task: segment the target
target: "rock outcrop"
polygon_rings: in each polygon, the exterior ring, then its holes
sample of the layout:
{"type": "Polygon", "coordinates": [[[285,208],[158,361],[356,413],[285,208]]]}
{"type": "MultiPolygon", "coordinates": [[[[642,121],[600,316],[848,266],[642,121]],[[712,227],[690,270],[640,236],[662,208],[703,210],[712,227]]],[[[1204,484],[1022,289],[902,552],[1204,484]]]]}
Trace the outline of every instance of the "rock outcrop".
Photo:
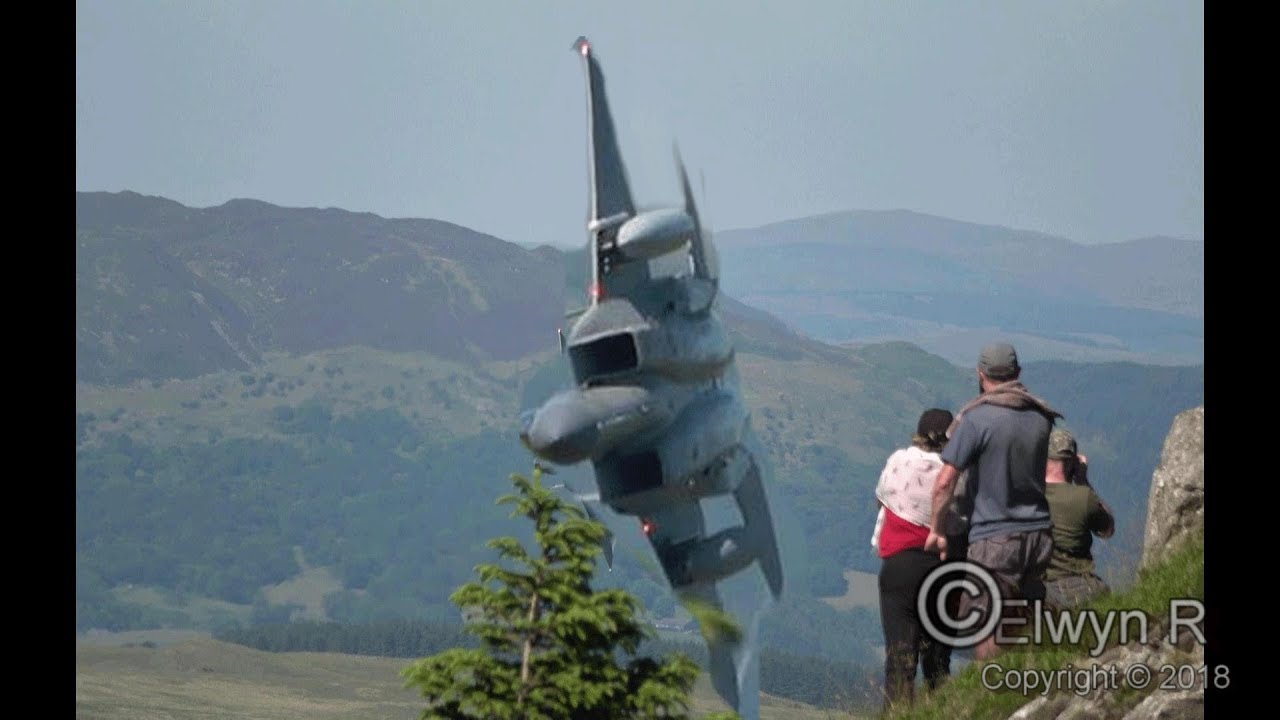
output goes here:
{"type": "Polygon", "coordinates": [[[1156,562],[1169,550],[1176,547],[1180,538],[1204,527],[1204,407],[1200,406],[1180,413],[1174,420],[1164,445],[1159,466],[1154,473],[1149,495],[1148,516],[1145,531],[1142,567],[1147,567],[1156,562]]]}
{"type": "Polygon", "coordinates": [[[1183,631],[1177,644],[1169,643],[1166,624],[1153,624],[1147,643],[1132,643],[1112,648],[1095,659],[1085,658],[1073,664],[1079,669],[1091,670],[1095,667],[1114,672],[1107,680],[1090,681],[1104,685],[1082,695],[1059,693],[1036,698],[1011,715],[1009,720],[1189,720],[1204,718],[1204,691],[1198,688],[1201,675],[1188,676],[1184,669],[1180,678],[1176,670],[1186,667],[1199,668],[1205,664],[1204,648],[1189,631],[1183,631]],[[1110,682],[1126,688],[1129,677],[1148,677],[1147,696],[1135,705],[1110,682]],[[1149,677],[1134,668],[1139,665],[1151,671],[1149,677]]]}

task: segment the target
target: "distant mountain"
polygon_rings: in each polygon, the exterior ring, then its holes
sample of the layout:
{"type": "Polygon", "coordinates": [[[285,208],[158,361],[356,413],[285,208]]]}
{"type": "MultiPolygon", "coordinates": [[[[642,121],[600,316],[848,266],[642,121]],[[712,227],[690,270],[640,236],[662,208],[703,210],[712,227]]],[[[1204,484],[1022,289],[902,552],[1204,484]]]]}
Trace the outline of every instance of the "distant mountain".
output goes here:
{"type": "Polygon", "coordinates": [[[217,207],[196,210],[165,199],[126,193],[76,193],[77,380],[110,383],[142,378],[193,377],[216,369],[247,368],[268,351],[302,353],[357,344],[392,351],[425,351],[449,359],[510,360],[547,346],[546,328],[554,327],[563,303],[558,259],[444,221],[387,218],[335,209],[283,208],[252,200],[234,200],[217,207]]]}
{"type": "Polygon", "coordinates": [[[998,333],[1018,340],[1028,359],[1094,361],[1122,360],[1166,364],[1197,364],[1203,361],[1203,243],[1157,237],[1104,245],[1083,245],[1045,234],[962,222],[904,211],[855,211],[799,219],[748,229],[717,233],[726,292],[772,313],[815,338],[835,343],[906,340],[967,366],[985,338],[998,333]]]}

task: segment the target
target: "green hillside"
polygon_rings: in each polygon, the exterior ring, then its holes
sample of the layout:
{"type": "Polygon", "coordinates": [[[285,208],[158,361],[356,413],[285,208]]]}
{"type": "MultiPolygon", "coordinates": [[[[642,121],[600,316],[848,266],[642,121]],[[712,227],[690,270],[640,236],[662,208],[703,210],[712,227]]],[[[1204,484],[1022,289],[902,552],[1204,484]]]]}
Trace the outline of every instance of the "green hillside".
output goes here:
{"type": "MultiPolygon", "coordinates": [[[[582,255],[544,248],[529,250],[438,221],[400,221],[330,209],[286,209],[245,200],[203,210],[134,194],[77,193],[76,551],[78,628],[217,627],[320,617],[354,623],[391,618],[458,619],[446,597],[488,553],[483,541],[510,531],[492,500],[532,460],[516,440],[519,414],[570,382],[554,338],[565,308],[582,298],[582,255]]],[[[880,625],[873,609],[836,610],[816,598],[846,595],[845,571],[875,572],[880,564],[868,544],[875,515],[873,489],[885,457],[908,439],[920,412],[930,406],[956,408],[973,393],[973,374],[908,343],[841,348],[799,336],[776,318],[724,295],[720,311],[735,343],[744,392],[772,465],[771,497],[787,569],[788,594],[761,627],[766,644],[799,655],[873,663],[880,625]]],[[[1134,552],[1134,519],[1145,514],[1145,491],[1170,419],[1203,396],[1202,368],[1032,364],[1027,383],[1063,410],[1093,463],[1096,485],[1123,515],[1118,538],[1099,549],[1125,559],[1134,552]]],[[[607,580],[638,595],[655,618],[679,614],[633,518],[613,518],[620,548],[607,580]]],[[[591,488],[589,468],[575,466],[557,476],[580,490],[591,488]]]]}
{"type": "MultiPolygon", "coordinates": [[[[254,372],[221,372],[190,379],[112,387],[81,385],[78,395],[78,531],[81,573],[100,576],[108,586],[121,583],[158,585],[245,603],[260,585],[280,582],[297,571],[289,549],[299,545],[315,565],[337,564],[338,574],[404,571],[403,581],[430,576],[444,585],[412,594],[442,600],[452,580],[475,564],[485,528],[500,516],[489,505],[493,487],[529,460],[515,439],[517,412],[539,393],[529,387],[558,356],[502,366],[455,363],[424,355],[351,348],[301,356],[267,355],[254,372]],[[442,548],[401,564],[401,545],[442,548]],[[218,509],[194,526],[187,515],[199,506],[218,509]]],[[[943,401],[935,388],[951,386],[952,406],[963,396],[954,368],[904,346],[900,365],[922,361],[910,383],[887,384],[861,350],[848,353],[843,365],[806,357],[792,360],[742,353],[738,363],[761,437],[771,451],[776,486],[788,532],[801,534],[792,545],[809,555],[810,575],[793,577],[793,588],[815,585],[817,594],[843,593],[842,569],[872,562],[864,542],[874,521],[872,490],[883,458],[927,405],[943,401]]],[[[651,587],[640,596],[656,602],[661,588],[651,587]]],[[[386,594],[404,596],[398,580],[386,594]]],[[[557,384],[544,381],[540,392],[550,392],[557,384]]]]}

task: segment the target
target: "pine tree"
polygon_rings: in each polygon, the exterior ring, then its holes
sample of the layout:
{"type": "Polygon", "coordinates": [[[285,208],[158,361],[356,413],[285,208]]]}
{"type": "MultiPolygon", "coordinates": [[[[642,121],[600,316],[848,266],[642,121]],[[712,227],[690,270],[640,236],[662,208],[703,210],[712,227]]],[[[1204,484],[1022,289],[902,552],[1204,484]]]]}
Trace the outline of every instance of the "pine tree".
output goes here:
{"type": "Polygon", "coordinates": [[[511,517],[526,517],[534,523],[538,554],[530,554],[515,537],[500,537],[489,542],[505,562],[477,566],[478,581],[464,585],[450,597],[470,619],[467,629],[481,640],[480,649],[450,649],[405,668],[406,686],[419,688],[428,702],[422,718],[482,718],[486,720],[555,720],[633,718],[687,718],[689,693],[700,672],[696,663],[681,654],[662,660],[635,656],[640,641],[652,632],[637,619],[638,599],[623,590],[593,590],[590,585],[606,531],[603,525],[587,519],[581,510],[541,484],[542,469],[535,465],[532,480],[517,474],[510,477],[519,493],[502,496],[497,503],[515,505],[511,517]]]}

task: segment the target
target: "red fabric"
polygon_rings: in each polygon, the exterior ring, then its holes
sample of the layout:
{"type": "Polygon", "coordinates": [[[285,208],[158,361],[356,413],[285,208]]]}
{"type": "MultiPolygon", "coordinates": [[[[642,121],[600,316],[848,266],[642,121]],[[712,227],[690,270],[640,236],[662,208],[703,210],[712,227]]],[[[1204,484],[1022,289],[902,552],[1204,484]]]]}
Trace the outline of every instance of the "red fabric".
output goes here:
{"type": "Polygon", "coordinates": [[[913,524],[903,519],[886,508],[885,513],[885,520],[879,539],[879,554],[881,558],[886,558],[906,549],[923,549],[929,534],[929,528],[913,524]]]}

